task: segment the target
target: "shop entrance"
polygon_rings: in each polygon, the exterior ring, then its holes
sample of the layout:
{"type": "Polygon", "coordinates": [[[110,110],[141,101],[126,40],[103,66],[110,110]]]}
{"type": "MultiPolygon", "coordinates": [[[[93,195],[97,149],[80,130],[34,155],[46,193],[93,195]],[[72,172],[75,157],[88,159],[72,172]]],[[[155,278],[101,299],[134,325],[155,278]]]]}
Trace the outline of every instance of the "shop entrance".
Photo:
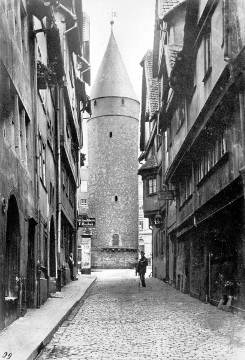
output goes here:
{"type": "Polygon", "coordinates": [[[241,277],[241,240],[242,218],[242,200],[238,200],[221,212],[209,222],[208,228],[210,229],[207,235],[208,253],[207,255],[208,271],[209,276],[208,281],[208,296],[210,301],[216,303],[225,296],[227,298],[230,296],[235,297],[236,301],[239,302],[241,277]]]}

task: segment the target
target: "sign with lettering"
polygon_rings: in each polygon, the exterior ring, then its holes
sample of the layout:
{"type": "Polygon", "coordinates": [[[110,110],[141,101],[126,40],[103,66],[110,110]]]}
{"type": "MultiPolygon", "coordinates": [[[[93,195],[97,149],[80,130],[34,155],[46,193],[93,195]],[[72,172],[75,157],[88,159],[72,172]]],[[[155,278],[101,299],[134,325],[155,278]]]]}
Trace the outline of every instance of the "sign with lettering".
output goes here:
{"type": "Polygon", "coordinates": [[[171,190],[165,190],[158,193],[158,200],[166,200],[164,201],[173,200],[175,199],[175,191],[171,190]]]}
{"type": "Polygon", "coordinates": [[[91,268],[91,238],[84,238],[83,236],[81,244],[82,251],[81,258],[81,269],[87,269],[91,268]]]}

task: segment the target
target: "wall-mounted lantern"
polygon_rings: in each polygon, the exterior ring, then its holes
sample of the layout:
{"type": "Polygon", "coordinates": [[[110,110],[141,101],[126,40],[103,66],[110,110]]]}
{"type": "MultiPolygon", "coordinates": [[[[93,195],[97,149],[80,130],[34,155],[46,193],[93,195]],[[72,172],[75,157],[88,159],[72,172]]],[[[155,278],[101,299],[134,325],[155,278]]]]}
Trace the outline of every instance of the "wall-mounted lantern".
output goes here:
{"type": "Polygon", "coordinates": [[[162,217],[158,212],[155,216],[154,221],[155,226],[157,227],[161,227],[163,221],[162,217]]]}
{"type": "Polygon", "coordinates": [[[2,210],[3,214],[5,214],[7,205],[6,202],[5,198],[2,198],[2,210]]]}

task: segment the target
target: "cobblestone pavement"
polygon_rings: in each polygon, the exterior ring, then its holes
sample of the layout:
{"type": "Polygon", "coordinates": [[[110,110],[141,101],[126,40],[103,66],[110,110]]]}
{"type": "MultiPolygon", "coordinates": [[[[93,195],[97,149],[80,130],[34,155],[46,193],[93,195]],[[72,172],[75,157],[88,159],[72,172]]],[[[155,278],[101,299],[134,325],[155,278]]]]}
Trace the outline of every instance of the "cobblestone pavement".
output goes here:
{"type": "Polygon", "coordinates": [[[85,301],[77,307],[59,329],[51,341],[39,356],[39,360],[55,359],[70,360],[90,360],[94,359],[103,360],[139,360],[170,359],[180,360],[185,359],[192,360],[240,360],[245,359],[245,320],[238,316],[222,311],[211,305],[203,303],[174,289],[170,286],[156,279],[147,277],[146,282],[146,288],[139,288],[139,278],[134,276],[134,270],[106,270],[96,273],[98,279],[85,301]]]}

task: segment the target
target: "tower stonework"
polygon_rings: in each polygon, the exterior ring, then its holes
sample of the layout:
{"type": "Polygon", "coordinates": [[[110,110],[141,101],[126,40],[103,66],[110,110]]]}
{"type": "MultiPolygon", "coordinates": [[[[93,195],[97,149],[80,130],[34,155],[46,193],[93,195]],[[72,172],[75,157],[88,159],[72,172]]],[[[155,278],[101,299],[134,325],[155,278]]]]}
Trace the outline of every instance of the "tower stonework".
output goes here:
{"type": "Polygon", "coordinates": [[[138,181],[137,177],[138,163],[138,126],[139,104],[131,84],[116,43],[113,32],[112,31],[104,56],[91,92],[91,103],[92,115],[88,122],[88,164],[89,170],[88,193],[89,216],[96,218],[96,227],[93,233],[92,242],[92,268],[126,268],[133,267],[138,247],[138,181]]]}

